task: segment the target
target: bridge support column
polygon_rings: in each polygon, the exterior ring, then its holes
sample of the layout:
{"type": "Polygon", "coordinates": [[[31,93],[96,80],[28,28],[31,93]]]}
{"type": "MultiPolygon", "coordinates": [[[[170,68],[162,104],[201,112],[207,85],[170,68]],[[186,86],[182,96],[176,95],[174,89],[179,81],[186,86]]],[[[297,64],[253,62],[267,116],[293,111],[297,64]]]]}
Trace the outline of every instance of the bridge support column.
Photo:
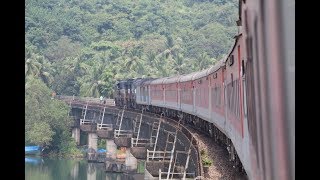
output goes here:
{"type": "Polygon", "coordinates": [[[71,174],[70,172],[72,179],[78,179],[79,171],[79,162],[76,162],[72,169],[71,170],[71,174]]]}
{"type": "Polygon", "coordinates": [[[87,180],[96,180],[96,167],[94,163],[88,163],[87,176],[87,180]]]}
{"type": "Polygon", "coordinates": [[[72,130],[72,138],[74,138],[76,142],[77,145],[81,144],[80,143],[80,128],[76,127],[75,126],[72,130]]]}
{"type": "Polygon", "coordinates": [[[129,169],[129,171],[136,171],[137,169],[137,159],[131,154],[130,149],[131,148],[127,148],[126,151],[126,155],[125,164],[129,169]]]}
{"type": "Polygon", "coordinates": [[[106,139],[106,143],[107,157],[108,157],[112,159],[116,159],[117,145],[115,144],[113,139],[106,139]]]}
{"type": "Polygon", "coordinates": [[[97,143],[98,137],[96,133],[91,133],[93,132],[89,133],[88,134],[88,148],[93,148],[96,152],[97,150],[97,143]]]}

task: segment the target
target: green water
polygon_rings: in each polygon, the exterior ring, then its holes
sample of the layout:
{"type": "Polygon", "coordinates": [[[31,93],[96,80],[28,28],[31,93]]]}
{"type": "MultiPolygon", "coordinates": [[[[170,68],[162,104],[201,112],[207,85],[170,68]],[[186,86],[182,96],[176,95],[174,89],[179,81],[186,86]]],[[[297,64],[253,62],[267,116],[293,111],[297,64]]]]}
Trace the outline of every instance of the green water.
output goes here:
{"type": "MultiPolygon", "coordinates": [[[[89,163],[85,160],[63,159],[59,159],[55,158],[55,159],[36,157],[26,157],[25,162],[25,179],[28,180],[123,180],[144,179],[144,174],[139,174],[131,175],[133,174],[111,173],[106,173],[104,170],[104,163],[89,163]]],[[[142,167],[144,170],[144,165],[137,163],[137,169],[138,173],[142,173],[142,167]]]]}

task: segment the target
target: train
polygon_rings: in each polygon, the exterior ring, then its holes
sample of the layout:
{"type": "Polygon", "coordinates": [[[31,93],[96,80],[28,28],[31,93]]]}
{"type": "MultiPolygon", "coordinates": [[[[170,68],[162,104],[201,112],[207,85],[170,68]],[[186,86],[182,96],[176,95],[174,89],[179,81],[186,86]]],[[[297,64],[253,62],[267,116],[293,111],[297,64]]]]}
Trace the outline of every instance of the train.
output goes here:
{"type": "Polygon", "coordinates": [[[174,119],[181,118],[182,122],[195,128],[211,137],[215,141],[226,147],[229,153],[229,159],[233,162],[235,167],[246,172],[248,179],[259,180],[290,180],[295,179],[295,97],[294,22],[294,0],[239,0],[239,18],[236,22],[238,29],[238,33],[234,38],[234,43],[225,57],[212,66],[204,70],[187,74],[161,78],[141,78],[121,80],[115,86],[114,94],[116,106],[134,109],[140,109],[144,108],[149,112],[161,114],[174,119]]]}

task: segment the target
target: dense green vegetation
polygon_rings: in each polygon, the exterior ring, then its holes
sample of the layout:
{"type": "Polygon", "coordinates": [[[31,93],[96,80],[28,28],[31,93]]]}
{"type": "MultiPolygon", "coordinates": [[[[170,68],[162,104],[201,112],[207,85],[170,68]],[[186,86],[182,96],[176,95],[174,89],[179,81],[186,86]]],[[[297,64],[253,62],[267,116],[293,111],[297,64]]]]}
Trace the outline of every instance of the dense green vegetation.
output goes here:
{"type": "MultiPolygon", "coordinates": [[[[64,103],[49,98],[53,90],[56,94],[97,97],[101,95],[108,97],[112,96],[112,89],[116,79],[144,77],[162,77],[188,73],[208,68],[223,56],[229,49],[233,42],[233,37],[237,32],[236,22],[237,18],[237,0],[139,0],[26,0],[25,5],[25,74],[26,80],[25,91],[26,144],[35,144],[50,147],[49,149],[62,154],[79,152],[75,149],[75,142],[71,139],[70,128],[71,121],[67,116],[69,109],[64,103]]],[[[105,147],[105,142],[99,142],[99,147],[105,147]]]]}
{"type": "Polygon", "coordinates": [[[84,96],[112,96],[112,87],[116,79],[144,77],[160,77],[188,73],[207,68],[227,53],[233,42],[233,37],[238,32],[235,22],[237,18],[237,0],[181,0],[177,1],[161,0],[76,0],[26,0],[25,5],[25,39],[26,53],[25,60],[26,66],[25,73],[26,77],[32,76],[42,80],[47,86],[58,94],[84,96]]]}
{"type": "Polygon", "coordinates": [[[81,154],[79,150],[77,150],[75,142],[71,136],[70,127],[73,122],[68,116],[70,109],[67,104],[59,100],[51,99],[51,91],[41,80],[33,78],[29,78],[25,86],[25,145],[39,145],[45,148],[46,151],[57,153],[60,155],[79,155],[81,154]]]}

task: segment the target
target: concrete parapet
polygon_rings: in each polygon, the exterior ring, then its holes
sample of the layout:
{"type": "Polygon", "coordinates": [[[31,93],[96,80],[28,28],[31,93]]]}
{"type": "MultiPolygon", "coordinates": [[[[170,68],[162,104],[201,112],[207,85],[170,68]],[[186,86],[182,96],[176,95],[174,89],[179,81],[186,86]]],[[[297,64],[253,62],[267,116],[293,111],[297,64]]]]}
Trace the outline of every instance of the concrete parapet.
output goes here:
{"type": "Polygon", "coordinates": [[[96,132],[99,138],[106,139],[113,139],[114,137],[114,133],[112,129],[105,129],[107,130],[103,129],[105,130],[97,130],[96,132]]]}
{"type": "Polygon", "coordinates": [[[98,125],[94,124],[82,124],[84,125],[80,125],[80,129],[85,132],[96,132],[96,126],[98,125]]]}
{"type": "Polygon", "coordinates": [[[131,153],[135,158],[140,159],[146,159],[147,149],[146,147],[131,147],[130,150],[131,153]]]}
{"type": "Polygon", "coordinates": [[[115,140],[114,141],[117,146],[124,147],[129,147],[130,149],[131,145],[131,138],[129,137],[117,137],[113,139],[115,140]]]}

